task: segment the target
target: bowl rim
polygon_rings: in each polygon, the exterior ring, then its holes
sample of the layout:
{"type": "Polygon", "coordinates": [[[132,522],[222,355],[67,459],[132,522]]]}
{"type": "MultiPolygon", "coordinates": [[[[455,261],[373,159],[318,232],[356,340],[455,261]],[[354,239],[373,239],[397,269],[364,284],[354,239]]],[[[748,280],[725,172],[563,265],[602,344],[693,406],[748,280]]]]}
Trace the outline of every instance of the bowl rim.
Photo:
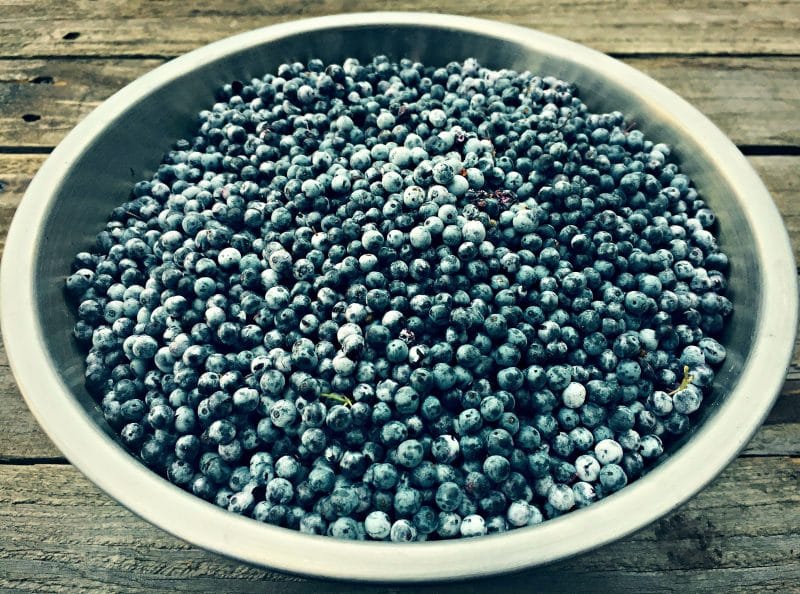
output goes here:
{"type": "Polygon", "coordinates": [[[478,18],[419,12],[375,12],[332,15],[283,23],[243,33],[206,45],[160,66],[115,93],[74,128],[55,149],[33,179],[16,212],[9,231],[0,273],[0,321],[11,368],[29,408],[56,446],[91,481],[138,516],[193,545],[245,562],[305,576],[376,582],[418,582],[470,578],[523,569],[576,555],[627,535],[675,509],[715,478],[746,444],[766,417],[780,390],[792,355],[797,321],[797,280],[794,258],[783,222],[764,184],[734,144],[700,112],[664,86],[626,64],[588,47],[536,30],[478,18]],[[46,331],[30,304],[35,302],[35,263],[37,247],[44,241],[40,224],[53,204],[65,174],[110,121],[146,95],[201,64],[278,39],[326,29],[348,29],[390,25],[428,27],[481,34],[591,65],[644,100],[654,101],[682,122],[681,132],[708,144],[730,184],[749,196],[742,208],[753,233],[759,260],[767,263],[752,348],[736,386],[686,445],[617,496],[537,526],[479,538],[408,544],[342,541],[266,525],[232,514],[177,488],[148,469],[111,440],[74,398],[51,398],[69,392],[46,349],[46,331]],[[747,368],[774,368],[777,372],[766,377],[746,373],[747,368]],[[692,467],[692,480],[685,480],[688,466],[692,467]]]}

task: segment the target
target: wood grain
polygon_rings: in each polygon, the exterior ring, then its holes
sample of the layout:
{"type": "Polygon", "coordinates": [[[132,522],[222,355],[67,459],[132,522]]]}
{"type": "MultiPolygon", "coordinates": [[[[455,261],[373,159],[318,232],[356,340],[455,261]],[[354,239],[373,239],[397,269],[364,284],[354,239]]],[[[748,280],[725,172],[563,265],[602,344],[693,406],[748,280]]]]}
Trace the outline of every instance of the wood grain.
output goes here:
{"type": "MultiPolygon", "coordinates": [[[[800,26],[800,4],[778,0],[731,0],[703,3],[682,0],[678,2],[651,2],[644,0],[624,0],[611,6],[601,0],[557,1],[537,0],[526,2],[510,0],[398,0],[390,4],[391,9],[463,14],[532,27],[563,36],[607,52],[626,53],[756,53],[775,54],[798,53],[797,31],[800,26]]],[[[207,0],[192,2],[173,0],[155,2],[115,0],[99,3],[88,0],[29,2],[25,0],[5,1],[0,28],[0,55],[17,57],[154,55],[173,56],[236,33],[293,19],[339,13],[386,10],[388,4],[375,0],[285,0],[281,2],[234,0],[223,3],[207,0]]]]}
{"type": "Polygon", "coordinates": [[[795,260],[800,263],[800,199],[800,173],[798,157],[782,156],[772,156],[768,157],[750,157],[749,160],[764,182],[781,214],[793,248],[795,260]]]}
{"type": "Polygon", "coordinates": [[[0,155],[0,254],[4,247],[9,227],[16,208],[31,180],[45,159],[45,155],[22,154],[24,155],[0,155]]]}
{"type": "Polygon", "coordinates": [[[690,586],[692,591],[786,591],[786,584],[800,584],[800,489],[800,460],[783,457],[738,459],[717,480],[678,511],[627,538],[577,558],[537,570],[523,572],[503,578],[415,588],[345,585],[284,575],[242,565],[192,547],[145,523],[108,498],[69,465],[0,466],[0,521],[5,528],[0,534],[0,590],[64,592],[103,591],[126,592],[140,591],[311,592],[449,592],[476,593],[491,590],[501,584],[509,592],[534,584],[542,592],[576,591],[669,592],[690,586]]]}
{"type": "Polygon", "coordinates": [[[4,346],[0,344],[0,411],[0,432],[4,437],[0,442],[0,464],[8,462],[15,462],[28,459],[47,459],[61,461],[66,461],[59,450],[53,445],[27,407],[19,391],[9,365],[4,346]]]}
{"type": "MultiPolygon", "coordinates": [[[[796,83],[800,65],[800,58],[661,57],[648,59],[631,57],[623,61],[652,76],[685,98],[710,118],[738,145],[800,145],[800,89],[796,83]]],[[[0,60],[0,146],[53,147],[86,115],[102,101],[131,81],[161,64],[162,60],[117,59],[75,60],[0,60]]]]}
{"type": "Polygon", "coordinates": [[[0,146],[53,147],[86,115],[104,100],[131,81],[161,64],[164,60],[73,60],[57,61],[35,60],[0,60],[0,146]]]}

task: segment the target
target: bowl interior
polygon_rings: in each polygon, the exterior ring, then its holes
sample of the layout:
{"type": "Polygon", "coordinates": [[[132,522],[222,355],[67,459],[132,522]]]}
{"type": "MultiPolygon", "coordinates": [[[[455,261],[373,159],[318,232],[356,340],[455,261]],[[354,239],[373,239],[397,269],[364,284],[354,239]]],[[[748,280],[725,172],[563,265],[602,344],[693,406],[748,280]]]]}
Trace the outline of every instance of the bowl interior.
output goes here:
{"type": "Polygon", "coordinates": [[[273,71],[282,63],[319,57],[326,62],[340,62],[350,56],[366,61],[381,53],[395,59],[408,57],[430,65],[444,65],[450,61],[474,57],[487,67],[526,70],[577,82],[581,98],[594,111],[620,110],[652,139],[672,145],[683,171],[691,175],[702,195],[718,214],[720,243],[735,264],[731,271],[729,296],[737,304],[723,341],[728,348],[728,357],[717,379],[712,403],[701,414],[711,414],[725,387],[734,384],[745,360],[758,313],[761,267],[751,246],[754,238],[733,187],[719,171],[709,148],[684,135],[680,124],[658,105],[644,103],[630,90],[604,78],[591,64],[576,63],[567,57],[535,51],[510,41],[479,33],[433,27],[388,25],[307,32],[237,52],[212,62],[199,65],[159,88],[111,121],[88,149],[80,155],[61,184],[45,225],[36,260],[36,304],[41,323],[51,337],[46,346],[74,396],[106,427],[98,408],[83,387],[83,357],[69,334],[76,318],[64,300],[62,285],[74,253],[92,247],[95,234],[102,229],[109,211],[126,200],[133,183],[150,175],[175,140],[193,135],[197,113],[213,104],[215,89],[235,79],[247,80],[273,71]]]}
{"type": "Polygon", "coordinates": [[[687,104],[646,77],[603,55],[563,40],[525,29],[462,17],[405,13],[384,13],[323,18],[269,28],[219,42],[171,62],[112,97],[63,142],[31,185],[9,235],[3,269],[3,327],[13,368],[31,408],[55,442],[86,475],[139,515],[196,544],[244,560],[290,571],[350,579],[413,581],[471,576],[517,569],[574,554],[627,534],[674,508],[709,481],[750,437],[775,397],[791,350],[796,306],[792,255],[777,213],[760,181],[728,140],[687,104]],[[213,104],[215,89],[226,83],[273,72],[280,63],[317,57],[329,63],[355,56],[365,62],[377,54],[412,58],[433,66],[473,56],[488,67],[527,70],[576,82],[581,98],[594,111],[620,110],[652,139],[670,144],[683,171],[689,174],[718,217],[720,244],[732,261],[729,294],[736,307],[723,340],[729,353],[690,443],[648,475],[607,500],[536,527],[465,542],[422,543],[418,546],[380,543],[343,543],[262,525],[214,508],[153,475],[121,449],[83,385],[83,357],[70,334],[75,320],[62,290],[74,253],[91,248],[111,209],[126,201],[134,182],[150,176],[175,139],[192,136],[197,112],[213,104]],[[774,317],[776,306],[786,308],[787,331],[774,317]],[[774,354],[755,348],[774,338],[774,354]],[[771,364],[776,365],[769,378],[753,378],[771,364]],[[736,404],[722,398],[735,388],[736,404]],[[658,478],[676,483],[665,491],[658,478]]]}

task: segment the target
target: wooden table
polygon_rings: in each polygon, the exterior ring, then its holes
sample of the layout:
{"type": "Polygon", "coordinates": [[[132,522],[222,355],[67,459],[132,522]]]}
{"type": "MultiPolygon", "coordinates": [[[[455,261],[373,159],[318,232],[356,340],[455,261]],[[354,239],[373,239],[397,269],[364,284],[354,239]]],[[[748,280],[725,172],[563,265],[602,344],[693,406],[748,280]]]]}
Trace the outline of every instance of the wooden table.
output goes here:
{"type": "MultiPolygon", "coordinates": [[[[406,0],[392,8],[460,13],[530,26],[570,38],[611,54],[655,77],[698,107],[740,146],[774,195],[797,250],[800,240],[800,2],[774,0],[660,2],[629,0],[613,4],[594,0],[406,0]]],[[[140,0],[12,0],[0,3],[0,238],[0,246],[24,189],[49,152],[74,125],[97,104],[130,81],[176,55],[234,33],[295,18],[349,11],[384,9],[386,4],[372,0],[252,2],[248,0],[166,0],[148,3],[140,0]]],[[[405,588],[356,586],[303,579],[245,566],[189,546],[132,515],[92,485],[59,454],[30,415],[14,383],[4,351],[0,347],[0,591],[229,592],[399,592],[405,588]]],[[[795,358],[780,397],[769,418],[739,458],[712,485],[679,510],[630,537],[577,558],[539,569],[497,579],[414,589],[423,592],[540,591],[654,592],[671,591],[800,591],[800,369],[795,358]]]]}

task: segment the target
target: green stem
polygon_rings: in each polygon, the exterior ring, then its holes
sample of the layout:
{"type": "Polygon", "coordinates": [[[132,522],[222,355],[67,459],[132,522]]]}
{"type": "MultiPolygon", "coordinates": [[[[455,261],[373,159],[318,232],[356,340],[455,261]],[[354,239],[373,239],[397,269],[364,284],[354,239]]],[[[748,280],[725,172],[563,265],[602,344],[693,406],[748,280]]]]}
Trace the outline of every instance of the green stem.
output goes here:
{"type": "Polygon", "coordinates": [[[350,408],[353,404],[353,402],[348,396],[336,393],[320,393],[321,397],[337,401],[350,408]]]}
{"type": "Polygon", "coordinates": [[[683,369],[684,375],[678,387],[674,390],[667,394],[671,396],[682,390],[686,389],[692,382],[694,378],[689,372],[689,367],[685,365],[683,369]]]}

